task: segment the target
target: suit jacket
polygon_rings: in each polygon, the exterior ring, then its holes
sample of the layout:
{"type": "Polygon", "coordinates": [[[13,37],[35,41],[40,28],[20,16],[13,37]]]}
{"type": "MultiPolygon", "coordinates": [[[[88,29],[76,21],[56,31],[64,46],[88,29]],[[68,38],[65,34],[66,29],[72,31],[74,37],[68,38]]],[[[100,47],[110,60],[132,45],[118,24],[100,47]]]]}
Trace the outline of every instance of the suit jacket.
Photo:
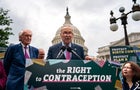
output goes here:
{"type": "MultiPolygon", "coordinates": [[[[62,46],[62,43],[63,42],[59,43],[50,47],[48,51],[47,58],[48,59],[56,59],[57,56],[60,51],[60,50],[62,46]]],[[[79,46],[80,45],[74,44],[72,42],[71,47],[84,61],[84,52],[83,47],[79,46]]],[[[71,59],[76,60],[80,60],[80,58],[73,53],[72,54],[71,59]]],[[[65,59],[64,53],[59,59],[65,59]]]]}
{"type": "Polygon", "coordinates": [[[126,83],[125,79],[121,80],[124,82],[122,82],[123,90],[140,90],[140,80],[134,81],[133,80],[133,84],[131,88],[129,88],[129,86],[127,82],[126,83]]]}
{"type": "MultiPolygon", "coordinates": [[[[15,45],[9,46],[5,54],[4,61],[4,67],[6,71],[7,76],[8,75],[7,79],[6,90],[23,90],[24,86],[24,82],[25,66],[25,62],[26,64],[25,60],[26,60],[24,56],[24,52],[23,51],[22,46],[21,44],[17,44],[15,45]]],[[[37,58],[38,56],[38,49],[34,47],[30,46],[29,47],[29,51],[31,60],[33,58],[37,58]]]]}

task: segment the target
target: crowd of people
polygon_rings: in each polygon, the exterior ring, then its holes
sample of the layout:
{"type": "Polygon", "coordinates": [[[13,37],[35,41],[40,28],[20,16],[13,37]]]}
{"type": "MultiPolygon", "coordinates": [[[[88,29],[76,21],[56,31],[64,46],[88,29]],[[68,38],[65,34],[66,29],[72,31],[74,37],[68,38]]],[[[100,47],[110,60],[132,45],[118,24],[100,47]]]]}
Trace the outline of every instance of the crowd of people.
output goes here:
{"type": "MultiPolygon", "coordinates": [[[[84,55],[84,52],[83,47],[73,43],[72,44],[72,40],[74,36],[73,29],[71,26],[65,26],[61,28],[61,31],[60,36],[62,40],[60,43],[50,46],[48,51],[47,53],[47,57],[45,58],[45,53],[44,49],[41,48],[39,49],[30,45],[32,38],[32,31],[28,29],[23,29],[25,30],[20,31],[19,35],[19,39],[20,43],[18,44],[13,45],[9,46],[5,54],[3,61],[3,62],[4,63],[0,62],[0,90],[24,90],[24,78],[26,62],[28,62],[28,59],[54,59],[75,60],[92,60],[92,58],[87,55],[84,55]]],[[[140,90],[140,68],[136,63],[132,62],[126,62],[122,67],[122,72],[123,80],[122,87],[123,85],[123,90],[140,90]]]]}

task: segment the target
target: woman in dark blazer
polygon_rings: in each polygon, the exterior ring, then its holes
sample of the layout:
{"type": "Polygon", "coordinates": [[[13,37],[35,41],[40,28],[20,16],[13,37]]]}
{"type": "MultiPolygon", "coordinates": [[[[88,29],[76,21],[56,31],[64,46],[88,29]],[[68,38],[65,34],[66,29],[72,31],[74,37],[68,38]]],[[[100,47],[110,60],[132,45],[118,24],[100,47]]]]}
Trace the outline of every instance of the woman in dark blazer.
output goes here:
{"type": "Polygon", "coordinates": [[[122,74],[123,78],[122,82],[123,80],[122,87],[123,85],[123,90],[140,90],[140,69],[139,65],[138,65],[134,62],[128,61],[130,62],[126,62],[122,67],[122,74]]]}

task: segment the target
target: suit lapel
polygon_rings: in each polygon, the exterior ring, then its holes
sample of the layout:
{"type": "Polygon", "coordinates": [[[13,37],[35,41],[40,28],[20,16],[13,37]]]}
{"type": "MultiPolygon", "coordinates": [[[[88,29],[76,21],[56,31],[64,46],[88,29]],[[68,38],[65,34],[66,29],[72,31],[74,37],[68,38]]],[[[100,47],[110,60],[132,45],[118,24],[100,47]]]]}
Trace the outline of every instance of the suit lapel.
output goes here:
{"type": "Polygon", "coordinates": [[[33,53],[32,49],[33,49],[30,45],[29,48],[30,58],[33,58],[33,54],[32,51],[33,53]]]}
{"type": "MultiPolygon", "coordinates": [[[[71,42],[71,48],[74,49],[75,49],[74,43],[73,45],[71,42]]],[[[74,58],[73,52],[71,55],[71,59],[74,58]]]]}
{"type": "MultiPolygon", "coordinates": [[[[25,64],[25,60],[26,60],[24,55],[23,48],[21,44],[21,42],[18,46],[18,49],[21,56],[22,54],[23,60],[24,65],[25,64]]],[[[22,61],[21,60],[21,62],[22,62],[22,61]]]]}
{"type": "Polygon", "coordinates": [[[21,44],[19,44],[18,47],[19,47],[19,51],[22,56],[23,58],[24,56],[24,54],[23,49],[21,44]]]}
{"type": "MultiPolygon", "coordinates": [[[[77,50],[77,49],[76,45],[72,43],[71,46],[72,49],[77,53],[78,53],[77,50]]],[[[71,59],[76,58],[76,56],[72,53],[71,59]]]]}

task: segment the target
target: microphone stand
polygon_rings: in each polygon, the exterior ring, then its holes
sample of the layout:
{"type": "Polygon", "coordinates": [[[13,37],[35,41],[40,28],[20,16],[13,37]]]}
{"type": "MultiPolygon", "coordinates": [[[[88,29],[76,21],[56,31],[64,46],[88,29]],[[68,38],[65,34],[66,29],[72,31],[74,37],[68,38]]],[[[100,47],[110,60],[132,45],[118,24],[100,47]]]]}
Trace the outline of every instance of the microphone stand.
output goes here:
{"type": "Polygon", "coordinates": [[[67,47],[67,49],[68,51],[73,53],[75,55],[81,60],[83,60],[71,47],[67,47]]]}
{"type": "Polygon", "coordinates": [[[65,46],[62,46],[56,58],[57,59],[59,59],[62,55],[66,48],[65,46]]]}

